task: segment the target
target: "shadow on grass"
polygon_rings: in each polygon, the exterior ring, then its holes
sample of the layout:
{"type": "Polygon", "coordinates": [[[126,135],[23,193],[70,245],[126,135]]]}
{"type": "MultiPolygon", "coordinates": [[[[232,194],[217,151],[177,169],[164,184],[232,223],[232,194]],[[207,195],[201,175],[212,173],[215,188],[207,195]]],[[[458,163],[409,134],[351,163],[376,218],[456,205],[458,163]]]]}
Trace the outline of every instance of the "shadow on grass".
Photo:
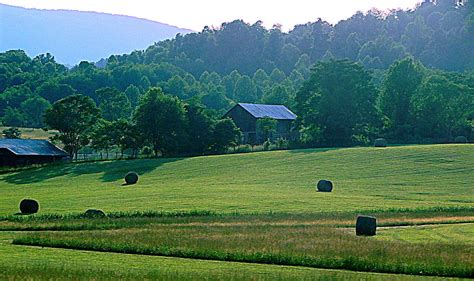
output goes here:
{"type": "Polygon", "coordinates": [[[55,165],[22,171],[5,176],[4,181],[8,183],[19,184],[28,184],[40,182],[62,176],[78,176],[92,174],[102,174],[100,180],[103,182],[113,182],[123,178],[127,172],[134,171],[141,175],[148,173],[167,163],[178,161],[184,158],[167,158],[165,159],[151,159],[129,160],[124,160],[101,162],[79,163],[72,163],[60,165],[55,165]]]}

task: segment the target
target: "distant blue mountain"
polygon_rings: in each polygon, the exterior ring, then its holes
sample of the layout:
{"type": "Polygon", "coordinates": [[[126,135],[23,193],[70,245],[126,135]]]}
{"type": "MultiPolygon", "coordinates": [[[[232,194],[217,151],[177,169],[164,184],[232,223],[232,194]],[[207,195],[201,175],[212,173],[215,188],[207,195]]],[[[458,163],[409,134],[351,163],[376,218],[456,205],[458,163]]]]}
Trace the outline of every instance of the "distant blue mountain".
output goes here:
{"type": "Polygon", "coordinates": [[[48,52],[55,56],[58,62],[71,65],[75,65],[82,60],[95,61],[108,57],[113,54],[129,53],[134,50],[146,48],[156,42],[175,37],[177,33],[185,34],[193,31],[153,21],[126,16],[99,13],[61,10],[45,10],[29,9],[0,4],[0,52],[15,49],[25,50],[28,55],[33,56],[48,52]]]}

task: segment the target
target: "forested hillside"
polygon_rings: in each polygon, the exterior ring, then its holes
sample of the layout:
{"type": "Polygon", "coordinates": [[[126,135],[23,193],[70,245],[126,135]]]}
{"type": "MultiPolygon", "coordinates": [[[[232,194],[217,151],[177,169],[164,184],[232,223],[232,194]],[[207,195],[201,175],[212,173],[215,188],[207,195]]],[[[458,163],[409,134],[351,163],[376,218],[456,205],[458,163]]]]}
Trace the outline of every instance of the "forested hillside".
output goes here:
{"type": "Polygon", "coordinates": [[[294,130],[299,132],[301,145],[324,146],[366,144],[378,136],[384,136],[398,142],[447,142],[459,134],[473,138],[474,100],[474,24],[473,3],[442,0],[434,2],[425,1],[412,11],[395,11],[385,14],[374,10],[365,14],[358,13],[334,26],[322,20],[298,26],[286,34],[277,26],[267,31],[259,22],[250,25],[238,20],[230,23],[225,23],[218,29],[205,28],[202,32],[189,34],[157,43],[143,51],[136,51],[130,54],[110,56],[102,67],[84,61],[70,70],[56,62],[51,54],[31,58],[21,51],[11,51],[0,54],[0,116],[5,126],[44,127],[42,115],[55,102],[70,95],[81,94],[90,97],[101,111],[102,117],[111,122],[124,119],[134,124],[135,109],[143,100],[144,95],[152,87],[161,87],[165,94],[175,96],[187,104],[203,107],[215,119],[237,102],[252,102],[287,105],[300,116],[294,130]]]}

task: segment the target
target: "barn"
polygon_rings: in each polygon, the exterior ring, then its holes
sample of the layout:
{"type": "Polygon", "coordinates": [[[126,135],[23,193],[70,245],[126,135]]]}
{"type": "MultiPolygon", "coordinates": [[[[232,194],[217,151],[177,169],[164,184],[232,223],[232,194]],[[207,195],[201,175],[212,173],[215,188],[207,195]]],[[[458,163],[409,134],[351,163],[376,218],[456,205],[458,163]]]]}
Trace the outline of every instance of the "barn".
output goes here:
{"type": "Polygon", "coordinates": [[[0,139],[0,167],[11,166],[22,166],[36,164],[41,164],[50,163],[63,160],[67,158],[68,154],[48,141],[44,140],[18,139],[0,139]]]}
{"type": "Polygon", "coordinates": [[[271,118],[277,120],[276,134],[271,138],[275,139],[280,138],[291,139],[291,129],[293,121],[298,117],[286,107],[282,105],[270,105],[258,104],[238,103],[226,113],[223,117],[232,119],[236,125],[243,133],[243,143],[256,144],[264,141],[258,131],[257,120],[264,118],[271,118]]]}

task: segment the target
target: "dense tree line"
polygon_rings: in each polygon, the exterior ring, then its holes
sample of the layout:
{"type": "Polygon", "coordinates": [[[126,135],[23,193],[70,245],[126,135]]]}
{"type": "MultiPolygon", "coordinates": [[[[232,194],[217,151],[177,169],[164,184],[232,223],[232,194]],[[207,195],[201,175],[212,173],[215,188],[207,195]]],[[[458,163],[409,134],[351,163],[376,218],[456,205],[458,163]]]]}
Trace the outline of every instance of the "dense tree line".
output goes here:
{"type": "MultiPolygon", "coordinates": [[[[208,113],[205,108],[183,103],[179,98],[169,95],[165,95],[160,88],[150,88],[144,95],[129,118],[118,118],[112,121],[106,119],[104,114],[91,98],[83,95],[73,95],[59,100],[46,110],[44,117],[44,121],[48,128],[59,131],[52,139],[59,141],[64,145],[64,149],[73,157],[77,157],[78,152],[82,147],[89,145],[98,152],[104,152],[108,154],[112,146],[120,149],[122,157],[125,150],[131,150],[131,157],[136,157],[141,149],[145,150],[144,155],[153,152],[155,156],[198,155],[210,153],[221,153],[226,151],[228,147],[236,146],[239,142],[241,133],[231,119],[218,120],[208,113]]],[[[104,91],[110,91],[106,87],[104,91]]]]}
{"type": "Polygon", "coordinates": [[[296,96],[296,107],[299,117],[301,141],[314,146],[335,146],[366,145],[378,137],[382,136],[399,143],[418,142],[450,142],[457,136],[466,136],[471,139],[474,137],[474,76],[428,69],[410,57],[392,64],[378,89],[373,84],[371,74],[361,65],[348,60],[342,60],[317,63],[312,71],[310,79],[306,81],[296,96]]]}
{"type": "Polygon", "coordinates": [[[471,2],[440,0],[423,2],[416,9],[409,11],[396,10],[385,14],[375,10],[357,14],[335,25],[322,21],[297,26],[287,34],[277,26],[269,30],[263,28],[261,22],[250,25],[240,21],[226,23],[216,29],[206,28],[200,32],[157,43],[144,51],[136,51],[126,55],[114,55],[98,63],[82,62],[70,70],[57,63],[50,54],[29,58],[21,49],[0,53],[0,120],[5,126],[20,127],[52,127],[54,117],[42,116],[66,99],[86,99],[88,104],[96,107],[93,125],[87,124],[86,140],[81,140],[79,136],[62,136],[63,140],[73,143],[76,148],[68,148],[71,153],[86,142],[102,152],[115,145],[123,151],[128,149],[135,150],[144,145],[157,152],[168,154],[217,152],[225,149],[227,143],[219,129],[231,131],[229,123],[218,121],[220,116],[237,102],[283,104],[298,113],[299,118],[294,130],[300,133],[300,144],[315,146],[365,144],[377,136],[384,136],[398,142],[447,141],[460,134],[472,136],[474,72],[474,15],[471,2]],[[178,105],[170,120],[180,125],[169,131],[154,132],[137,131],[143,112],[157,110],[142,104],[151,100],[163,102],[160,106],[178,105]],[[199,135],[189,128],[200,127],[204,133],[199,135]],[[163,133],[180,138],[164,139],[163,133]]]}

